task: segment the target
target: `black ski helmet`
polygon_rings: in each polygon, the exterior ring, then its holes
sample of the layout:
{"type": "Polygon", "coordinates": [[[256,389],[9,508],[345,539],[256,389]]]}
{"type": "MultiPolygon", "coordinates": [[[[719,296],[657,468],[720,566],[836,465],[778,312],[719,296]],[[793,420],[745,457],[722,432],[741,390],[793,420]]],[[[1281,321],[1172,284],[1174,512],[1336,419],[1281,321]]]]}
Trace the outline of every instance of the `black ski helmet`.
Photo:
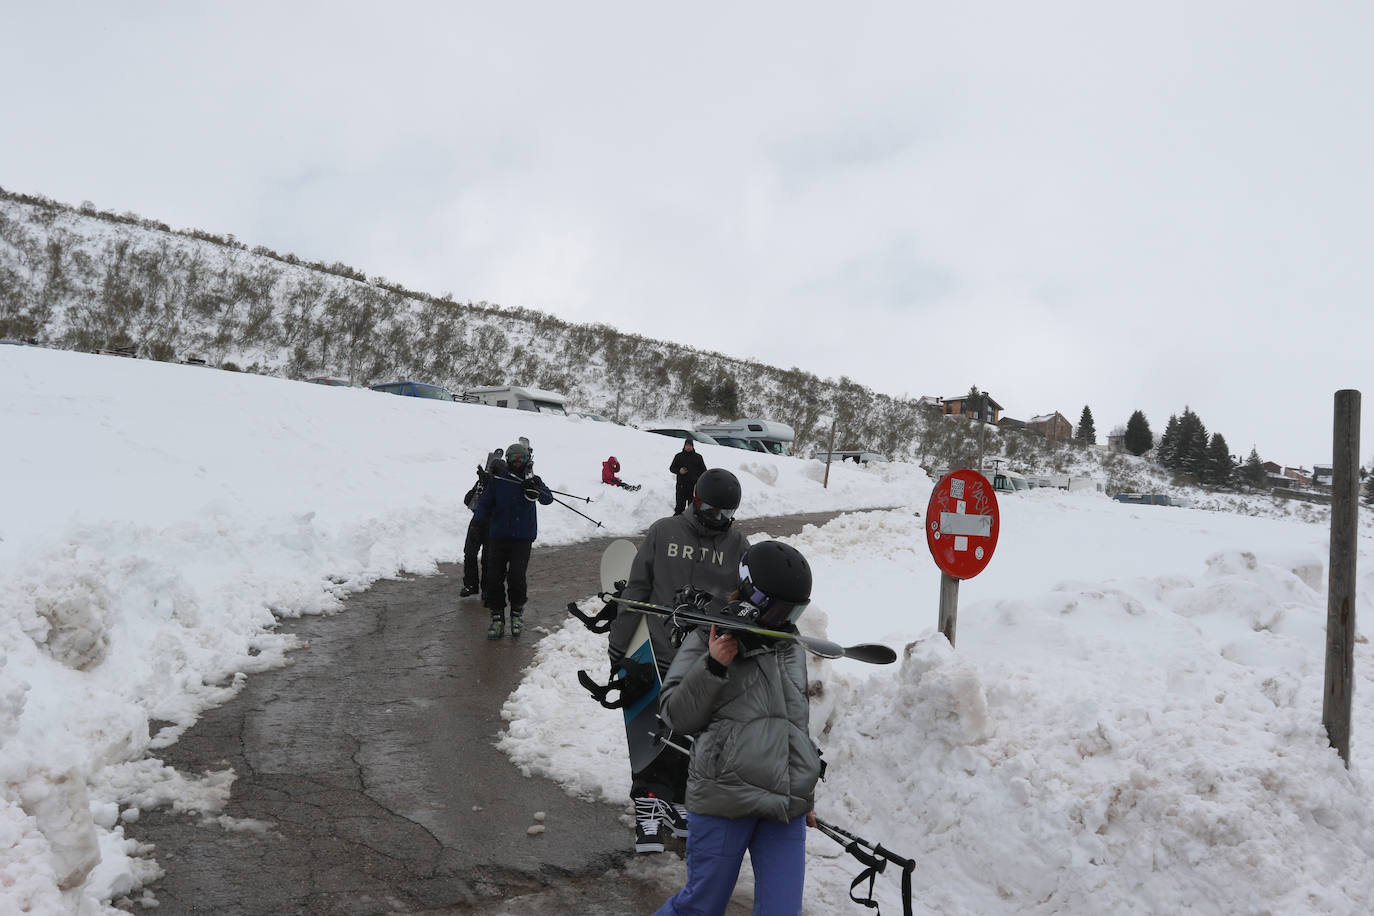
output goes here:
{"type": "Polygon", "coordinates": [[[741,605],[754,608],[753,619],[760,625],[775,629],[795,622],[809,603],[812,585],[812,573],[804,556],[795,547],[773,540],[768,540],[749,546],[740,560],[738,589],[741,605]]]}
{"type": "Polygon", "coordinates": [[[506,450],[505,455],[507,466],[518,475],[532,468],[531,450],[528,446],[521,443],[511,444],[506,450]]]}
{"type": "Polygon", "coordinates": [[[733,473],[723,468],[711,468],[701,474],[696,483],[692,501],[696,516],[708,527],[724,530],[728,528],[741,501],[742,491],[739,481],[733,473]]]}

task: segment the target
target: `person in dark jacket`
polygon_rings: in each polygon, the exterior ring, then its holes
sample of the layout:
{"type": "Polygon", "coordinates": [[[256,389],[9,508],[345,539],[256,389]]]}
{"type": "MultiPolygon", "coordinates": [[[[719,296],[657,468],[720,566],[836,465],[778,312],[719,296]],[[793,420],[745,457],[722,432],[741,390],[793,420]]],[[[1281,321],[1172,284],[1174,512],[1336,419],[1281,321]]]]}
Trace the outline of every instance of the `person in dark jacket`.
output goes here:
{"type": "Polygon", "coordinates": [[[502,459],[503,449],[497,448],[488,455],[485,466],[477,466],[477,481],[463,497],[464,505],[474,512],[468,527],[465,541],[463,567],[464,583],[459,596],[465,598],[480,594],[484,575],[485,549],[488,533],[488,523],[484,520],[479,521],[475,514],[475,507],[485,488],[495,467],[499,467],[499,473],[505,473],[505,464],[502,459]]]}
{"type": "MultiPolygon", "coordinates": [[[[808,675],[804,649],[795,640],[774,640],[713,626],[689,632],[669,671],[660,696],[661,716],[674,731],[694,736],[687,793],[689,831],[686,856],[687,882],[655,915],[723,914],[734,889],[745,852],[749,854],[755,878],[753,913],[795,916],[802,912],[805,865],[805,827],[815,825],[814,790],[823,768],[820,753],[809,733],[808,675]]],[[[791,629],[809,601],[812,579],[808,563],[798,550],[775,540],[751,545],[740,562],[737,589],[721,612],[723,620],[741,618],[769,629],[791,629]]]]}
{"type": "Polygon", "coordinates": [[[704,459],[696,452],[694,441],[689,438],[684,441],[683,448],[674,458],[670,464],[670,473],[674,475],[676,483],[676,499],[674,515],[681,515],[687,502],[691,498],[698,479],[706,470],[704,459]]]}
{"type": "Polygon", "coordinates": [[[507,595],[510,603],[510,635],[514,638],[521,635],[527,594],[526,574],[533,542],[537,536],[537,504],[550,505],[553,501],[552,493],[539,477],[533,474],[533,463],[528,445],[517,443],[506,448],[504,474],[493,473],[476,506],[473,518],[489,523],[484,601],[491,614],[491,622],[487,636],[492,641],[503,636],[507,595]]]}
{"type": "MultiPolygon", "coordinates": [[[[738,563],[749,543],[744,535],[730,527],[741,500],[741,487],[734,473],[719,467],[705,472],[697,481],[692,504],[683,514],[662,518],[652,524],[639,548],[622,597],[672,607],[684,589],[695,589],[723,600],[737,582],[738,563]]],[[[685,804],[687,757],[665,748],[653,762],[632,774],[631,795],[636,817],[635,851],[663,852],[662,827],[680,838],[688,833],[685,804]]],[[[665,619],[623,611],[616,617],[607,637],[612,673],[618,668],[641,620],[646,624],[661,677],[665,676],[677,650],[665,619]]]]}

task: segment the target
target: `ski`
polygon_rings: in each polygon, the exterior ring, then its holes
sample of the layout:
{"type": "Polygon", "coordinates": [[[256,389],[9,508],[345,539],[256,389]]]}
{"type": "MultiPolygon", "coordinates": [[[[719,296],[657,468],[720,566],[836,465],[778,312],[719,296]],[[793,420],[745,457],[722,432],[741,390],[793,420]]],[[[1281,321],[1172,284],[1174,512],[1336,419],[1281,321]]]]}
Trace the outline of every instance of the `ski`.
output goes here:
{"type": "Polygon", "coordinates": [[[896,652],[888,646],[868,643],[845,647],[830,640],[760,627],[744,621],[726,616],[710,614],[684,607],[678,609],[622,598],[604,591],[599,597],[640,613],[649,614],[696,626],[715,626],[723,629],[740,631],[776,639],[784,639],[799,642],[811,653],[824,658],[844,658],[871,664],[890,664],[896,661],[896,652]]]}

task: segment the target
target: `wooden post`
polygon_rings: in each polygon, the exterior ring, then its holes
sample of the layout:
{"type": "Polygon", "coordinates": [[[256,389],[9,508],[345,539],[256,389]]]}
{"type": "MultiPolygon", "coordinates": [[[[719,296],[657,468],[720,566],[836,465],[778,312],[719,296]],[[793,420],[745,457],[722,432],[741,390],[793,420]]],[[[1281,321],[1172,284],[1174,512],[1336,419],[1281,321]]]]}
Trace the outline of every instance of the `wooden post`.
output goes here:
{"type": "Polygon", "coordinates": [[[959,580],[942,572],[940,589],[938,627],[940,632],[945,635],[952,648],[955,643],[955,637],[959,580]]]}
{"type": "Polygon", "coordinates": [[[822,487],[828,489],[828,479],[831,461],[833,456],[833,448],[835,436],[836,423],[836,419],[832,419],[827,452],[826,468],[822,487]]]}
{"type": "Polygon", "coordinates": [[[1331,514],[1325,680],[1323,699],[1322,720],[1330,741],[1348,768],[1349,764],[1353,686],[1353,659],[1356,630],[1355,602],[1358,531],[1360,391],[1348,389],[1337,391],[1334,398],[1332,507],[1331,514]]]}

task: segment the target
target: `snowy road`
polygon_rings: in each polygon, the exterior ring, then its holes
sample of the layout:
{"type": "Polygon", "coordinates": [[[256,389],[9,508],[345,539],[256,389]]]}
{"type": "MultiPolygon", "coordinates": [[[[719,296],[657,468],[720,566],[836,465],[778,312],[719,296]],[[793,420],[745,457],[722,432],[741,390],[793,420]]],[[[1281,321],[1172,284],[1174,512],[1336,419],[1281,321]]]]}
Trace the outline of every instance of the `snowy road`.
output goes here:
{"type": "MultiPolygon", "coordinates": [[[[217,823],[163,810],[146,812],[129,834],[157,846],[156,857],[168,874],[152,887],[164,915],[187,913],[283,914],[479,913],[508,914],[563,912],[617,916],[650,912],[678,887],[683,877],[680,846],[665,855],[631,861],[629,824],[619,807],[578,801],[547,780],[523,777],[492,744],[503,726],[499,708],[520,680],[541,632],[566,622],[566,603],[596,591],[600,553],[606,539],[556,548],[535,546],[525,640],[485,641],[486,614],[475,598],[460,602],[461,566],[444,566],[437,577],[381,581],[330,618],[310,617],[287,625],[309,643],[287,668],[256,675],[233,701],[204,715],[162,758],[183,773],[232,768],[237,774],[230,801],[217,823]],[[536,812],[545,812],[545,833],[530,835],[536,812]]],[[[834,517],[830,513],[740,522],[744,531],[786,535],[834,517]]]]}

